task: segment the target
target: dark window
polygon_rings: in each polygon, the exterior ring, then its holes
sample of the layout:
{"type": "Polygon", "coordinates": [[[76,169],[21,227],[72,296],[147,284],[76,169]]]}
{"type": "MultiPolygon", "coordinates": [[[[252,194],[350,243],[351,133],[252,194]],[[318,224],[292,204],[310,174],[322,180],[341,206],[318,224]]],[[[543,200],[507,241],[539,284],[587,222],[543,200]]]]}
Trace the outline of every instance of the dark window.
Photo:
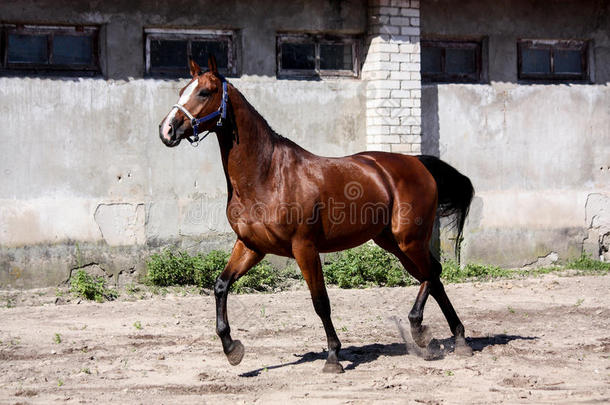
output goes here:
{"type": "Polygon", "coordinates": [[[73,72],[79,74],[92,74],[99,73],[98,36],[99,28],[90,26],[49,26],[27,25],[6,25],[1,28],[0,40],[2,44],[0,48],[1,52],[2,70],[7,71],[73,72]]]}
{"type": "Polygon", "coordinates": [[[223,70],[227,70],[229,66],[229,49],[227,41],[192,41],[191,46],[191,52],[193,57],[198,63],[206,65],[209,54],[214,54],[218,65],[219,69],[223,70]]]}
{"type": "Polygon", "coordinates": [[[425,40],[421,42],[421,66],[422,80],[425,82],[466,82],[475,83],[481,81],[482,53],[482,46],[480,41],[448,41],[425,40]]]}
{"type": "Polygon", "coordinates": [[[290,70],[305,70],[314,71],[316,63],[315,52],[315,46],[313,43],[309,44],[291,43],[283,43],[281,46],[281,65],[283,69],[290,70]]]}
{"type": "Polygon", "coordinates": [[[8,51],[7,62],[11,64],[17,63],[46,64],[49,62],[47,39],[47,35],[31,35],[12,33],[8,33],[8,51]]]}
{"type": "Polygon", "coordinates": [[[56,35],[55,34],[53,44],[53,61],[58,64],[75,65],[88,65],[92,64],[93,46],[93,42],[90,36],[57,35],[56,35]]]}
{"type": "Polygon", "coordinates": [[[320,70],[353,70],[353,50],[351,44],[320,44],[320,70]]]}
{"type": "Polygon", "coordinates": [[[323,76],[341,76],[358,77],[358,63],[357,59],[358,41],[355,37],[335,37],[305,34],[283,34],[278,36],[277,58],[278,66],[278,77],[298,77],[309,78],[323,76]]]}
{"type": "Polygon", "coordinates": [[[522,40],[518,42],[518,69],[519,79],[528,80],[554,81],[587,80],[588,76],[587,71],[587,53],[588,45],[586,41],[541,40],[522,40]]]}
{"type": "Polygon", "coordinates": [[[204,67],[208,66],[208,58],[211,53],[215,56],[220,73],[227,75],[236,75],[236,67],[234,49],[234,33],[230,31],[184,30],[148,29],[145,31],[146,37],[146,73],[153,76],[186,77],[190,75],[188,65],[189,58],[193,58],[200,66],[204,67]]]}

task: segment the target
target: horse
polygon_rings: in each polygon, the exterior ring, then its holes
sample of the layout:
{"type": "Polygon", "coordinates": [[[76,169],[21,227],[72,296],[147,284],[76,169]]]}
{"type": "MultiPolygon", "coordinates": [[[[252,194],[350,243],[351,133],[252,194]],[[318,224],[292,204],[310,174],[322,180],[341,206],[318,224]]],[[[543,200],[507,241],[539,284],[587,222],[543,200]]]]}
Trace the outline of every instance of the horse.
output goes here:
{"type": "Polygon", "coordinates": [[[215,282],[216,330],[229,363],[237,366],[244,356],[244,344],[232,338],[227,312],[227,299],[230,286],[269,253],[295,259],[308,286],[315,311],[321,320],[327,337],[328,352],[323,372],[341,374],[344,370],[338,359],[341,345],[331,319],[331,309],[321,265],[320,253],[333,252],[355,247],[372,239],[377,245],[396,256],[407,271],[421,283],[415,302],[408,316],[412,338],[419,347],[426,347],[430,341],[430,333],[422,323],[425,303],[430,294],[436,299],[455,338],[456,354],[473,354],[465,339],[465,330],[440,281],[442,266],[431,253],[429,245],[436,216],[454,216],[457,227],[456,249],[474,193],[470,180],[448,164],[433,156],[411,156],[393,153],[372,151],[336,158],[318,156],[276,133],[241,93],[220,74],[214,57],[210,56],[207,69],[202,70],[194,60],[189,61],[191,80],[180,92],[178,101],[159,125],[159,136],[166,147],[175,147],[184,139],[196,144],[200,134],[216,133],[227,186],[226,216],[237,238],[226,266],[215,282]]]}

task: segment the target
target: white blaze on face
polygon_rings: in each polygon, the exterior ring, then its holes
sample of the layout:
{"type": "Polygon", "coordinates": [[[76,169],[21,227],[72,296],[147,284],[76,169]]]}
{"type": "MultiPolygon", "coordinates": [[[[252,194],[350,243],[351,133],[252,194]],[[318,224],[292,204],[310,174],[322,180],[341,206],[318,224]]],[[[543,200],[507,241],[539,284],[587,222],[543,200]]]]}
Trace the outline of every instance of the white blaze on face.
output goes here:
{"type": "MultiPolygon", "coordinates": [[[[188,101],[198,85],[198,80],[194,79],[188,86],[184,91],[180,97],[177,104],[184,106],[188,101]]],[[[169,140],[170,138],[169,134],[171,127],[171,123],[174,118],[176,113],[178,112],[178,108],[174,107],[172,109],[164,121],[162,132],[163,136],[169,140]]]]}

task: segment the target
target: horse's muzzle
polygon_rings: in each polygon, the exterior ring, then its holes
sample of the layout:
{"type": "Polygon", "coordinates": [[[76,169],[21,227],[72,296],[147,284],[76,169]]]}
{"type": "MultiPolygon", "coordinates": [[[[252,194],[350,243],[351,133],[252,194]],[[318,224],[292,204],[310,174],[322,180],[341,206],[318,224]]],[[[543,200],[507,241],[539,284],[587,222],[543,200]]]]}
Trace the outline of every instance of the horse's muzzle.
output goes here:
{"type": "Polygon", "coordinates": [[[162,142],[168,147],[174,147],[178,145],[181,140],[181,136],[177,133],[179,132],[172,123],[168,124],[164,122],[159,125],[159,135],[162,142]]]}

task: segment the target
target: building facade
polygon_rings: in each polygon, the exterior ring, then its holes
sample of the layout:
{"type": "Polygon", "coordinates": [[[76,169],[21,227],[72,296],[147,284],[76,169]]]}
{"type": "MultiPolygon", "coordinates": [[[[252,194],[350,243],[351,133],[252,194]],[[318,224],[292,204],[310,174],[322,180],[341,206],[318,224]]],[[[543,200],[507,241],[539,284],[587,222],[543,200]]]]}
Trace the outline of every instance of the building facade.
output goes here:
{"type": "MultiPolygon", "coordinates": [[[[0,51],[1,172],[0,203],[0,286],[54,285],[66,281],[74,269],[87,267],[120,283],[134,278],[149,253],[170,245],[195,251],[229,247],[234,238],[225,219],[225,183],[216,142],[211,136],[195,149],[186,144],[167,150],[158,139],[158,125],[184,86],[187,57],[203,60],[210,51],[216,54],[221,70],[278,132],[317,154],[339,156],[367,149],[440,156],[471,178],[477,192],[462,245],[462,259],[516,267],[558,261],[585,252],[602,256],[610,241],[610,8],[608,1],[524,0],[509,3],[437,0],[300,0],[278,3],[265,0],[218,2],[188,0],[155,2],[33,1],[2,1],[0,51]]],[[[450,231],[443,233],[441,248],[451,254],[450,231]]]]}

